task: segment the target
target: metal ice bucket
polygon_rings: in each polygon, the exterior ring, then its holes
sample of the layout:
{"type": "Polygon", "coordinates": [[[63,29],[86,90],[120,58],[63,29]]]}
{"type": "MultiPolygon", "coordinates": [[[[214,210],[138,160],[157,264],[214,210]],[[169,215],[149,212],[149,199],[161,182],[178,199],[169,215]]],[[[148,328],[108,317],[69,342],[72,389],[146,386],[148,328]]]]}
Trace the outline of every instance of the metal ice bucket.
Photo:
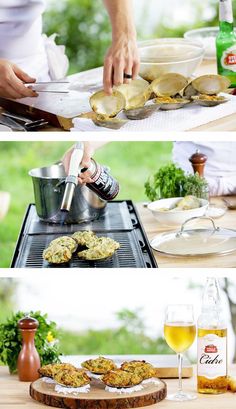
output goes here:
{"type": "MultiPolygon", "coordinates": [[[[60,208],[62,201],[65,188],[65,179],[66,175],[62,162],[48,167],[36,168],[29,171],[29,174],[32,178],[33,183],[36,209],[39,218],[43,221],[53,223],[61,223],[61,215],[60,208]]],[[[96,219],[105,214],[106,206],[107,202],[98,197],[94,192],[84,185],[78,185],[75,190],[71,208],[67,216],[66,221],[67,224],[76,223],[80,223],[96,219]]]]}

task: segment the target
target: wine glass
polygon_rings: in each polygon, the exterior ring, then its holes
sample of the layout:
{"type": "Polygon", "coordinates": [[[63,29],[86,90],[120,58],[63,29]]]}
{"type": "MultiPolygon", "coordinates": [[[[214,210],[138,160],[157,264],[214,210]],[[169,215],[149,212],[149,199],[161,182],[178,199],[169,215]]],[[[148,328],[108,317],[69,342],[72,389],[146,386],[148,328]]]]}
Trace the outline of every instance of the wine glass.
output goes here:
{"type": "Polygon", "coordinates": [[[196,334],[196,327],[194,323],[193,305],[168,305],[166,309],[165,317],[164,332],[165,339],[170,348],[176,352],[178,357],[178,371],[179,381],[178,392],[167,396],[167,400],[178,401],[186,401],[195,399],[197,395],[188,394],[183,392],[182,387],[182,370],[183,352],[187,350],[191,346],[194,341],[196,334]]]}

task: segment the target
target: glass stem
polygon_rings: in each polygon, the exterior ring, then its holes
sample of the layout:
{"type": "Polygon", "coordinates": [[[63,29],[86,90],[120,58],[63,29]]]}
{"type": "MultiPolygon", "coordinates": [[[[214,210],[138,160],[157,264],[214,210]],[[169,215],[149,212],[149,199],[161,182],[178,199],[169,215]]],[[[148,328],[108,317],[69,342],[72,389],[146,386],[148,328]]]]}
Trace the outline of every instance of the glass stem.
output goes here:
{"type": "Polygon", "coordinates": [[[178,387],[178,391],[181,395],[182,391],[182,367],[183,355],[180,353],[177,354],[178,358],[178,374],[179,380],[178,387]]]}

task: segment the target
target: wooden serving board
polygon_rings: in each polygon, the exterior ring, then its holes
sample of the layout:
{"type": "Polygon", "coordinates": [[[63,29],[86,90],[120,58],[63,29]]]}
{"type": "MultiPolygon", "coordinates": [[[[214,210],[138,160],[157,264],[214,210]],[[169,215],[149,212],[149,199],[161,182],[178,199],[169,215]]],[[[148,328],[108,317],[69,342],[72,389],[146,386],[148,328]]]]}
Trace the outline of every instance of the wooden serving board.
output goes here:
{"type": "Polygon", "coordinates": [[[54,392],[55,385],[46,383],[41,378],[30,385],[30,396],[35,400],[41,403],[49,406],[70,409],[92,409],[96,408],[105,409],[115,409],[136,408],[148,406],[155,404],[165,399],[167,392],[167,388],[166,383],[160,380],[160,384],[157,385],[151,384],[144,385],[144,388],[140,391],[127,394],[112,393],[105,391],[104,386],[101,382],[95,380],[91,382],[91,390],[87,393],[80,393],[78,396],[70,394],[65,394],[54,392]]]}

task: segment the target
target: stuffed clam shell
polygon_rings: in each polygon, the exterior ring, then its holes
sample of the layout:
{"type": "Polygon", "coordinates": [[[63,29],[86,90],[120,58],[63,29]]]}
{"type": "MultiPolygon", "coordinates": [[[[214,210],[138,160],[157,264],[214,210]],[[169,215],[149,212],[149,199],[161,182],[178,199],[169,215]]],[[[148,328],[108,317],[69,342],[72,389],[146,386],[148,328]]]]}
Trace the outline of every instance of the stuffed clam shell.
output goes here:
{"type": "Polygon", "coordinates": [[[64,369],[60,370],[54,375],[54,379],[58,384],[66,387],[75,388],[83,387],[84,386],[90,384],[91,379],[83,369],[67,370],[64,369]]]}
{"type": "Polygon", "coordinates": [[[160,109],[163,110],[173,110],[183,108],[183,107],[191,102],[190,100],[185,98],[179,97],[158,97],[155,99],[155,103],[160,106],[160,109]]]}
{"type": "Polygon", "coordinates": [[[81,251],[78,252],[78,256],[80,259],[87,260],[104,260],[113,256],[115,252],[119,247],[120,249],[120,244],[114,240],[108,237],[96,237],[93,242],[88,245],[88,249],[81,251]]]}
{"type": "Polygon", "coordinates": [[[153,365],[145,361],[134,360],[132,361],[122,363],[121,368],[123,370],[129,372],[138,374],[142,379],[143,380],[149,379],[155,377],[156,377],[156,370],[153,366],[153,365]]]}
{"type": "Polygon", "coordinates": [[[72,237],[77,243],[78,246],[84,246],[88,247],[93,244],[97,237],[93,231],[78,231],[73,234],[72,237]]]}
{"type": "Polygon", "coordinates": [[[59,371],[64,370],[76,370],[76,369],[73,365],[66,363],[56,363],[52,364],[48,364],[41,367],[38,371],[41,376],[45,377],[54,378],[55,374],[59,371]]]}
{"type": "Polygon", "coordinates": [[[183,76],[179,74],[175,73],[169,73],[159,77],[151,83],[150,87],[153,93],[158,97],[173,97],[180,93],[187,85],[188,84],[188,80],[183,76]]]}
{"type": "Polygon", "coordinates": [[[212,107],[228,102],[229,99],[223,96],[213,95],[208,95],[200,94],[202,95],[198,95],[192,96],[192,100],[197,104],[206,107],[212,107]]]}
{"type": "Polygon", "coordinates": [[[102,378],[103,383],[108,386],[110,387],[117,388],[130,388],[134,386],[139,385],[143,380],[143,379],[140,375],[135,372],[128,372],[121,369],[115,369],[117,370],[112,370],[106,373],[102,378]]]}
{"type": "Polygon", "coordinates": [[[91,359],[84,361],[81,365],[81,366],[89,371],[94,374],[102,375],[107,373],[107,372],[111,370],[116,369],[116,366],[113,360],[101,356],[95,359],[91,359]]]}
{"type": "Polygon", "coordinates": [[[218,75],[204,75],[197,78],[190,82],[184,90],[183,95],[188,98],[190,98],[197,104],[207,107],[216,106],[220,104],[224,103],[229,100],[223,96],[218,96],[219,93],[227,91],[230,85],[230,81],[226,78],[222,76],[218,75]]]}
{"type": "Polygon", "coordinates": [[[70,261],[72,257],[72,253],[68,247],[63,246],[56,244],[49,246],[48,248],[43,251],[43,259],[48,262],[52,264],[61,264],[66,263],[70,261]]]}
{"type": "Polygon", "coordinates": [[[64,247],[67,247],[72,253],[76,251],[77,247],[77,243],[76,242],[72,237],[68,236],[62,236],[55,239],[50,242],[49,247],[57,245],[64,247]]]}

